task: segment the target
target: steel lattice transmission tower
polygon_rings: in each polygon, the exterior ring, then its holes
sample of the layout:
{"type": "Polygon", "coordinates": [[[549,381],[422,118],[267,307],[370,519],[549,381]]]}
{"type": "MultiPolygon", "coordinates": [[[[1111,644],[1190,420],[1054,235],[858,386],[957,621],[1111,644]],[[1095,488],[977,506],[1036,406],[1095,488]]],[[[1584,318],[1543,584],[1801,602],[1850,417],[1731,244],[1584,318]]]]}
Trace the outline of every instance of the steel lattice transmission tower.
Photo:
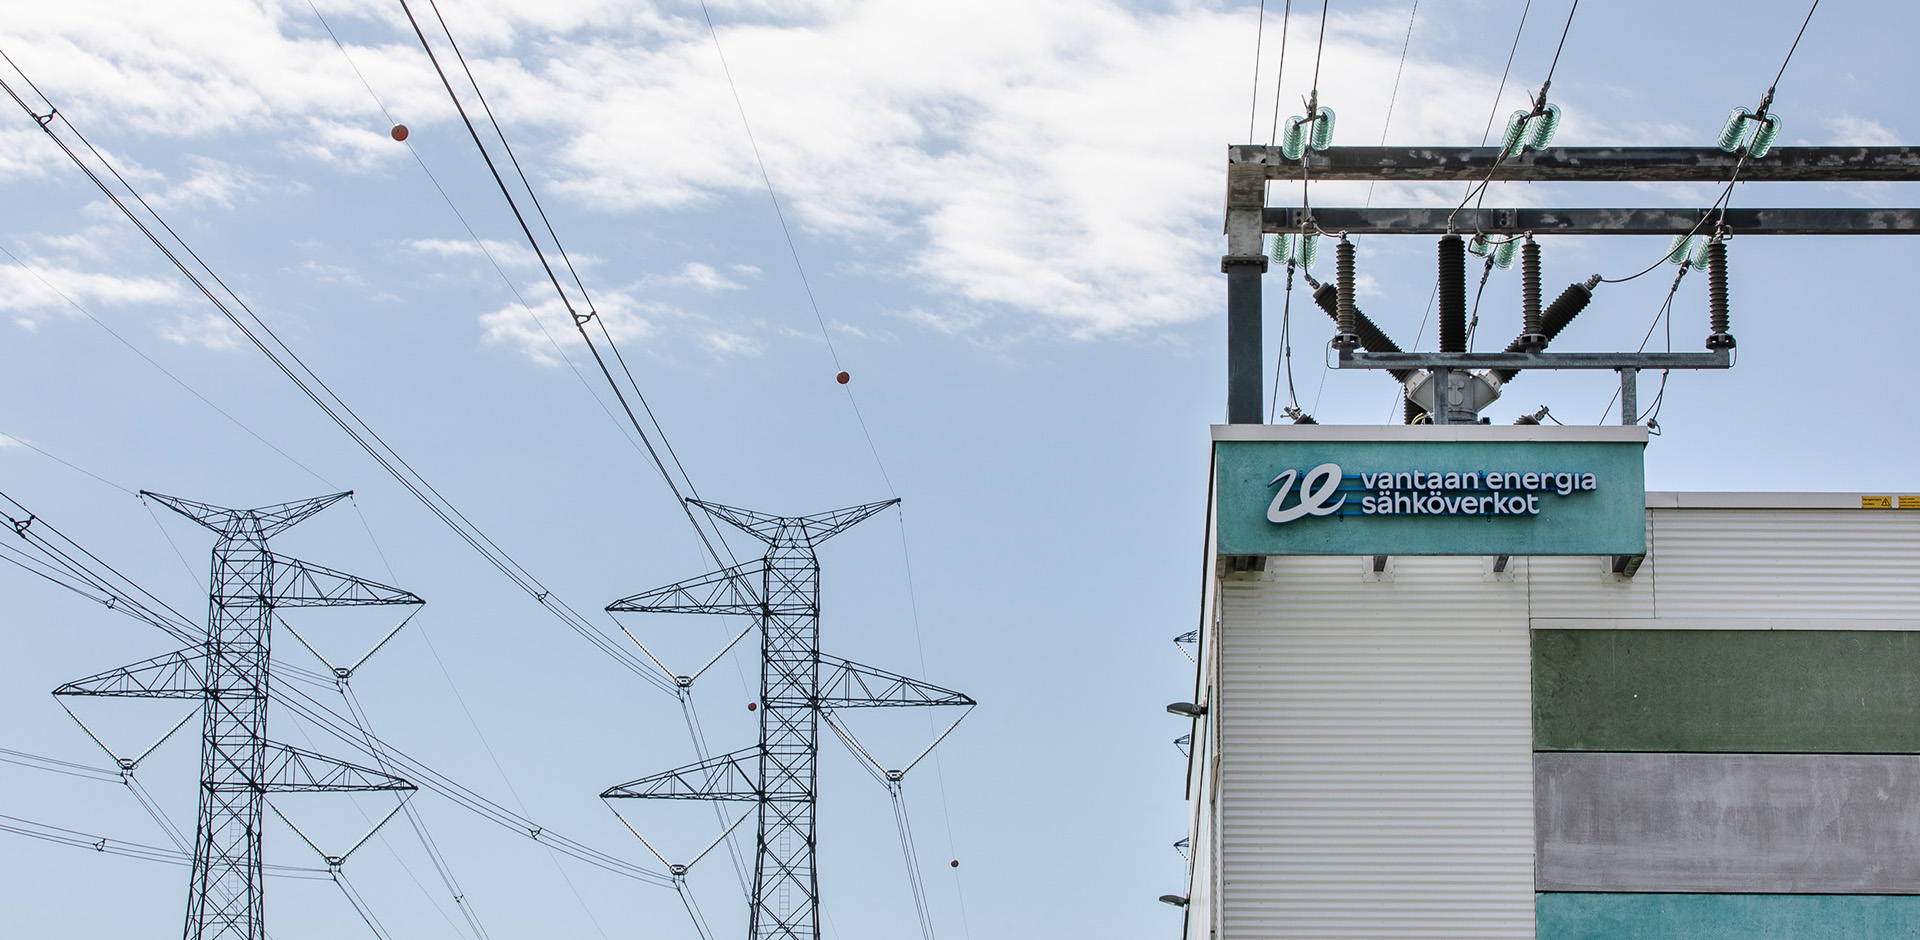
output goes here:
{"type": "Polygon", "coordinates": [[[185,932],[186,940],[264,940],[261,838],[262,810],[268,792],[361,791],[413,791],[414,786],[401,778],[266,740],[271,628],[276,608],[422,604],[412,593],[270,552],[267,540],[349,495],[345,493],[248,510],[233,510],[143,491],[140,496],[153,499],[215,532],[208,628],[203,644],[62,685],[54,695],[202,699],[203,729],[199,804],[185,932]]]}
{"type": "Polygon", "coordinates": [[[887,500],[810,516],[781,517],[689,499],[689,503],[761,540],[768,546],[763,558],[616,601],[608,611],[751,615],[758,620],[762,635],[761,728],[758,745],[613,787],[602,798],[701,799],[758,803],[757,851],[749,914],[749,940],[817,940],[820,932],[815,827],[819,731],[822,718],[833,709],[897,706],[973,705],[967,695],[819,652],[819,565],[815,548],[827,539],[899,501],[887,500]]]}

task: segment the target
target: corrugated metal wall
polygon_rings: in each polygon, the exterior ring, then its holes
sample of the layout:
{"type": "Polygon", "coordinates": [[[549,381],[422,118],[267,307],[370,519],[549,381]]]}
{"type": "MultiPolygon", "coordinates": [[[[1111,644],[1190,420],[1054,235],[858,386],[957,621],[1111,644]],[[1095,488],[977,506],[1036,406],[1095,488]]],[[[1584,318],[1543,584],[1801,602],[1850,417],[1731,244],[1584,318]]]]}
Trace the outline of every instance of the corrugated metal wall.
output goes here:
{"type": "Polygon", "coordinates": [[[1269,558],[1265,579],[1224,584],[1219,676],[1213,707],[1220,733],[1222,940],[1269,938],[1531,938],[1534,934],[1532,766],[1526,581],[1485,580],[1480,557],[1396,557],[1391,582],[1364,581],[1365,560],[1351,557],[1269,558]]]}
{"type": "Polygon", "coordinates": [[[1590,557],[1533,558],[1531,615],[1536,618],[1589,618],[1885,620],[1920,620],[1920,538],[1916,538],[1916,513],[1896,511],[1744,509],[1650,509],[1649,555],[1633,581],[1610,581],[1603,576],[1604,560],[1590,557]]]}
{"type": "MultiPolygon", "coordinates": [[[[1726,655],[1674,652],[1678,661],[1629,669],[1657,689],[1619,689],[1621,710],[1638,714],[1681,692],[1728,699],[1726,726],[1747,735],[1766,710],[1728,697],[1765,676],[1801,720],[1808,705],[1853,689],[1861,709],[1906,688],[1878,673],[1914,669],[1911,651],[1888,648],[1856,663],[1842,652],[1909,642],[1912,636],[1841,635],[1832,631],[1920,631],[1920,513],[1830,509],[1651,509],[1649,553],[1636,578],[1621,581],[1600,557],[1515,558],[1510,582],[1490,577],[1481,557],[1395,557],[1387,579],[1368,579],[1366,558],[1272,557],[1264,574],[1236,574],[1220,585],[1210,727],[1219,763],[1216,841],[1201,842],[1217,939],[1531,937],[1535,935],[1533,691],[1529,628],[1562,642],[1595,631],[1651,632],[1643,643],[1615,636],[1614,645],[1693,647],[1710,642],[1739,647],[1726,655]],[[1815,645],[1760,668],[1729,665],[1747,645],[1740,636],[1683,635],[1701,631],[1793,631],[1749,638],[1766,648],[1815,645]],[[1829,676],[1818,667],[1842,660],[1851,670],[1829,676]],[[1696,665],[1700,676],[1662,675],[1696,665]]],[[[1884,918],[1887,937],[1920,930],[1920,903],[1889,906],[1882,897],[1796,894],[1648,894],[1635,859],[1661,846],[1636,846],[1612,853],[1622,867],[1541,882],[1539,937],[1696,937],[1702,924],[1733,911],[1756,924],[1796,924],[1811,936],[1882,936],[1835,926],[1884,918]]],[[[1701,762],[1745,785],[1800,758],[1750,756],[1742,752],[1802,751],[1822,773],[1854,758],[1820,757],[1828,751],[1914,753],[1911,743],[1864,746],[1853,739],[1881,727],[1871,721],[1789,746],[1685,743],[1601,748],[1675,752],[1644,759],[1701,762]]],[[[1758,877],[1672,889],[1742,891],[1866,890],[1920,894],[1905,874],[1873,885],[1777,883],[1758,877]]],[[[1566,743],[1548,732],[1540,758],[1582,786],[1620,782],[1580,777],[1609,756],[1555,753],[1566,743]]],[[[1563,806],[1571,819],[1604,801],[1583,798],[1563,806]]],[[[1811,819],[1794,798],[1780,819],[1811,819]]],[[[1592,839],[1568,836],[1548,849],[1586,846],[1592,839]]],[[[1576,675],[1590,695],[1614,693],[1576,675]]]]}

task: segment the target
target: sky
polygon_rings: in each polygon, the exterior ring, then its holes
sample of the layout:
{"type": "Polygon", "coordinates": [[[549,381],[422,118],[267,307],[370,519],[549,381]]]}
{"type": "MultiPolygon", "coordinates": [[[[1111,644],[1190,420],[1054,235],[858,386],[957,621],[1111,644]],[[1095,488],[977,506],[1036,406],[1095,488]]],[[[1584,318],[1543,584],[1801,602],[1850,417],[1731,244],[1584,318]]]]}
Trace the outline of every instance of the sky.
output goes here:
{"type": "MultiPolygon", "coordinates": [[[[1334,1],[1256,4],[1179,2],[737,3],[681,4],[443,0],[440,9],[678,460],[705,499],[789,515],[897,497],[904,501],[823,547],[823,649],[969,693],[981,703],[901,787],[939,937],[1172,937],[1180,915],[1154,898],[1185,889],[1182,724],[1163,705],[1191,695],[1192,668],[1171,638],[1198,625],[1209,426],[1224,414],[1224,279],[1217,273],[1226,145],[1261,141],[1317,87],[1342,144],[1477,145],[1552,74],[1561,145],[1711,145],[1729,109],[1759,103],[1807,12],[1805,3],[1584,3],[1556,0],[1334,1]]],[[[396,2],[0,2],[0,48],[298,356],[473,523],[578,610],[709,571],[712,563],[612,399],[396,2]]],[[[486,564],[321,414],[116,212],[23,111],[0,105],[0,491],[193,618],[204,609],[211,534],[131,494],[143,489],[241,508],[353,489],[355,496],[275,540],[275,550],[413,590],[428,603],[350,682],[373,730],[408,754],[551,830],[658,871],[660,863],[595,796],[607,787],[696,759],[681,705],[590,646],[486,564]]],[[[1869,490],[1913,488],[1910,248],[1896,237],[1751,238],[1731,242],[1735,369],[1669,377],[1646,460],[1653,490],[1869,490]]],[[[575,862],[425,792],[413,804],[481,929],[470,927],[404,816],[382,828],[341,869],[388,934],[424,937],[699,937],[679,894],[575,862]]],[[[60,683],[169,651],[167,636],[19,570],[2,568],[1,748],[95,766],[144,749],[187,713],[177,702],[69,701],[98,743],[47,692],[60,683]]],[[[1920,127],[1906,42],[1920,22],[1910,4],[1825,0],[1777,85],[1783,145],[1898,144],[1920,127]]],[[[186,869],[0,834],[9,921],[20,935],[171,934],[184,914],[186,869]]],[[[822,735],[820,887],[829,940],[918,931],[891,801],[837,741],[822,735]]],[[[1281,373],[1280,323],[1293,313],[1292,383],[1271,391],[1329,424],[1398,421],[1398,392],[1384,376],[1325,369],[1329,320],[1267,277],[1268,382],[1281,373]]],[[[0,762],[0,814],[132,843],[169,844],[131,788],[0,762]]],[[[1358,238],[1360,306],[1404,346],[1432,349],[1433,246],[1419,237],[1358,238]]],[[[1603,288],[1556,349],[1666,349],[1671,265],[1603,288]]],[[[358,658],[398,621],[387,611],[301,611],[273,655],[293,669],[358,658]]],[[[333,882],[270,877],[266,917],[276,940],[372,934],[333,882]]],[[[1543,407],[1568,424],[1615,420],[1612,375],[1524,374],[1487,413],[1498,424],[1543,407]]],[[[752,643],[723,656],[692,691],[704,740],[718,752],[754,741],[752,643]]],[[[1487,206],[1700,206],[1718,190],[1690,185],[1495,184],[1487,206]]],[[[1548,293],[1596,272],[1617,278],[1657,263],[1665,238],[1542,238],[1548,293]]],[[[699,668],[744,626],[721,619],[633,616],[622,622],[675,672],[699,668]]],[[[134,777],[172,824],[192,830],[196,749],[192,722],[141,762],[134,777]]],[[[391,806],[371,797],[297,797],[274,803],[326,852],[350,845],[391,806]]],[[[1452,206],[1464,185],[1274,184],[1270,204],[1452,206]]],[[[620,807],[668,861],[691,859],[723,826],[704,806],[620,807]]],[[[1734,205],[1912,205],[1898,184],[1742,184],[1734,205]]],[[[745,930],[740,880],[723,848],[690,869],[688,889],[717,937],[745,930]]],[[[902,765],[944,726],[907,712],[849,718],[881,763],[902,765]]],[[[1518,270],[1492,271],[1480,303],[1493,347],[1518,331],[1518,270]]],[[[1707,331],[1703,274],[1673,291],[1672,349],[1698,350],[1707,331]]],[[[267,861],[311,869],[317,853],[269,813],[267,861]]],[[[268,736],[346,758],[346,746],[280,710],[268,736]]]]}

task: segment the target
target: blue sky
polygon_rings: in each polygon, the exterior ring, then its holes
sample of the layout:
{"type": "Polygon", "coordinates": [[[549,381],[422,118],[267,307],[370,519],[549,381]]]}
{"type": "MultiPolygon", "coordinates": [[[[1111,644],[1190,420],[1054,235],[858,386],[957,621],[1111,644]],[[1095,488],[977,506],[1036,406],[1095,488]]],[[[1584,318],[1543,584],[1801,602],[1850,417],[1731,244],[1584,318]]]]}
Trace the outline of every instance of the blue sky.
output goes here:
{"type": "MultiPolygon", "coordinates": [[[[1161,710],[1191,687],[1172,637],[1196,625],[1208,427],[1224,410],[1220,212],[1225,148],[1271,126],[1283,2],[1269,2],[1254,102],[1256,5],[1107,2],[710,4],[732,73],[819,308],[810,306],[696,4],[451,2],[442,7],[687,471],[707,498],[790,514],[897,496],[905,502],[824,549],[825,649],[972,693],[983,704],[904,788],[942,937],[1170,936],[1179,918],[1152,898],[1183,885],[1180,723],[1161,710]]],[[[395,3],[319,2],[353,64],[299,3],[8,4],[0,45],[304,359],[481,528],[579,609],[706,571],[709,564],[656,472],[603,409],[611,401],[577,343],[395,3]],[[411,136],[402,146],[354,66],[411,136]]],[[[209,537],[114,487],[248,506],[353,488],[357,497],[283,537],[280,550],[414,589],[429,605],[353,682],[381,736],[543,825],[636,861],[652,858],[593,797],[608,786],[693,759],[680,708],[567,631],[437,523],[219,319],[31,124],[19,113],[0,124],[0,276],[0,433],[3,490],[189,613],[203,610],[209,537]]],[[[1735,370],[1671,378],[1647,461],[1653,489],[1883,490],[1912,484],[1909,247],[1897,239],[1748,239],[1733,242],[1735,370]]],[[[1806,10],[1802,3],[1585,3],[1553,77],[1563,144],[1708,145],[1731,107],[1756,105],[1806,10]]],[[[1344,143],[1473,144],[1544,79],[1568,4],[1536,0],[1495,105],[1521,2],[1422,3],[1394,2],[1332,2],[1318,80],[1344,143]]],[[[532,842],[423,795],[422,814],[490,936],[696,936],[674,893],[550,858],[532,842]]],[[[1920,14],[1902,4],[1825,1],[1778,89],[1786,144],[1884,144],[1909,140],[1916,122],[1904,42],[1920,14]]],[[[9,568],[3,747],[95,764],[107,760],[45,692],[61,682],[166,651],[166,637],[9,568]]],[[[184,870],[9,837],[0,865],[20,934],[171,931],[182,913],[184,870]]],[[[821,873],[830,939],[912,932],[914,918],[887,796],[831,741],[823,742],[821,873]]],[[[468,936],[410,829],[396,821],[345,868],[390,931],[418,936],[468,936]]],[[[166,838],[125,789],[0,764],[0,813],[142,843],[166,838]]],[[[1360,240],[1360,305],[1403,344],[1431,348],[1432,243],[1422,238],[1360,240]]],[[[1332,325],[1295,294],[1297,398],[1323,422],[1378,423],[1397,413],[1397,392],[1378,374],[1326,374],[1319,355],[1332,325]]],[[[1557,348],[1632,349],[1646,336],[1673,276],[1670,267],[1601,292],[1557,348]]],[[[1568,424],[1606,418],[1612,377],[1526,374],[1489,413],[1499,423],[1544,404],[1568,424]]],[[[331,883],[272,880],[267,916],[280,939],[365,930],[331,883]]],[[[1498,185],[1492,205],[1705,205],[1708,186],[1498,185]]],[[[1547,287],[1652,264],[1665,239],[1545,239],[1547,287]]],[[[701,723],[716,750],[751,743],[750,656],[733,656],[696,686],[701,723]]],[[[160,702],[84,702],[74,709],[115,748],[142,747],[183,714],[160,702]]],[[[1911,205],[1901,186],[1744,186],[1735,205],[1911,205]]],[[[177,823],[192,820],[192,728],[154,753],[137,775],[177,823]]],[[[674,666],[703,661],[733,635],[724,624],[638,618],[627,624],[674,666]]],[[[1299,112],[1315,59],[1319,4],[1293,3],[1279,117],[1299,112]]],[[[729,861],[716,852],[689,879],[718,935],[738,935],[745,913],[729,861]]],[[[1464,188],[1314,184],[1316,205],[1452,205],[1464,188]]],[[[718,833],[713,817],[647,808],[628,815],[667,854],[692,853],[718,833]]],[[[1518,328],[1518,271],[1495,271],[1480,308],[1496,346],[1518,328]]],[[[1675,298],[1674,348],[1696,349],[1705,333],[1705,276],[1688,276],[1675,298]]],[[[353,651],[379,634],[378,619],[312,612],[295,626],[353,651]]],[[[857,727],[892,754],[911,754],[931,731],[917,714],[857,727]]],[[[268,860],[310,866],[312,851],[270,827],[268,860]]],[[[316,830],[357,838],[345,809],[313,805],[316,830]]],[[[282,713],[274,735],[304,747],[309,730],[282,713]]],[[[1269,345],[1287,299],[1268,278],[1269,345]]],[[[275,654],[313,666],[284,637],[275,654]]]]}

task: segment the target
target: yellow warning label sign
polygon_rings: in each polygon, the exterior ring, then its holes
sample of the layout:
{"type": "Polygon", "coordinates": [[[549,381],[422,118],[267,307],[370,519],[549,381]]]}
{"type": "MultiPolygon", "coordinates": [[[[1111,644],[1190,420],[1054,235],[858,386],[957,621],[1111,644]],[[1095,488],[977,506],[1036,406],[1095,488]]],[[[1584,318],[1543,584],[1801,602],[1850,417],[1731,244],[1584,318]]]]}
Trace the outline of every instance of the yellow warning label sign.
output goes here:
{"type": "Polygon", "coordinates": [[[1920,509],[1920,495],[1902,495],[1898,497],[1898,508],[1903,509],[1920,509]]]}
{"type": "Polygon", "coordinates": [[[1862,495],[1861,500],[1861,509],[1894,509],[1893,497],[1884,495],[1862,495]]]}

